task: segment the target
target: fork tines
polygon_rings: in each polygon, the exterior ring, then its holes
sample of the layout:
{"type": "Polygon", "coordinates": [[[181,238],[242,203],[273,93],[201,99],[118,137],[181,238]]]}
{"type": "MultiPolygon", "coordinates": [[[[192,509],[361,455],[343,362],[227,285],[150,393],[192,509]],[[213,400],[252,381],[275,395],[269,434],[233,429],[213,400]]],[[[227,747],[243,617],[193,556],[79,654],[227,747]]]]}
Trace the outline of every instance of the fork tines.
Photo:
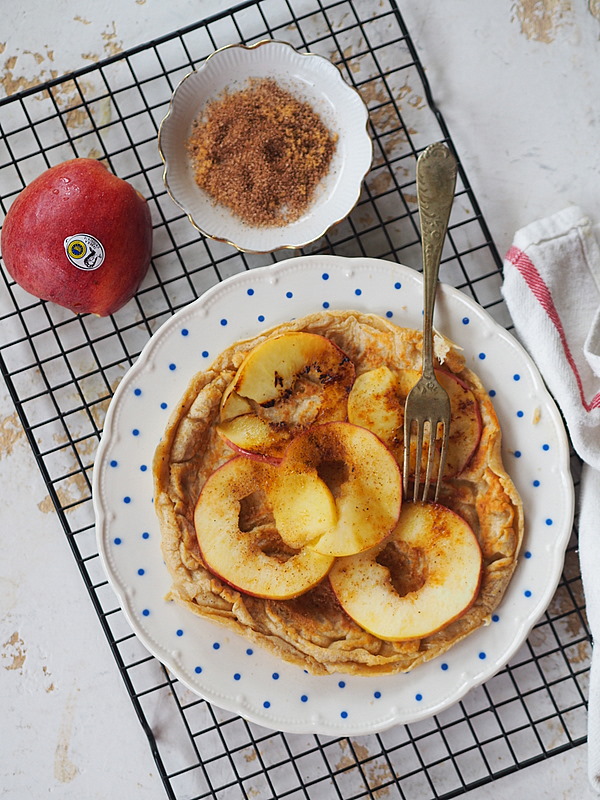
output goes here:
{"type": "Polygon", "coordinates": [[[413,502],[419,500],[419,488],[421,484],[422,463],[424,454],[423,447],[426,425],[428,434],[428,442],[426,442],[426,451],[425,474],[421,499],[423,503],[427,501],[432,480],[435,479],[435,485],[434,502],[437,501],[445,467],[448,447],[449,431],[448,417],[443,415],[435,420],[430,416],[422,420],[416,417],[405,414],[404,427],[403,484],[404,496],[408,497],[411,474],[410,467],[411,439],[413,422],[416,426],[415,468],[413,477],[413,502]],[[435,455],[439,448],[439,460],[437,468],[437,479],[434,475],[435,455]]]}

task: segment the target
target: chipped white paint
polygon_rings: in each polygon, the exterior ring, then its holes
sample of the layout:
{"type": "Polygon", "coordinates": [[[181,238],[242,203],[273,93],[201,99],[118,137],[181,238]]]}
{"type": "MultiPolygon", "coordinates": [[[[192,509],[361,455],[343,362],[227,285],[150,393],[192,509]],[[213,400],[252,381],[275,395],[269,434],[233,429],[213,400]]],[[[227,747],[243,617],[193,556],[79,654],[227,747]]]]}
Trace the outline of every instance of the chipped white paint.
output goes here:
{"type": "Polygon", "coordinates": [[[551,43],[556,37],[560,28],[566,25],[572,24],[573,16],[573,9],[571,0],[518,0],[513,4],[514,14],[520,25],[521,33],[530,40],[547,43],[551,43]]]}
{"type": "Polygon", "coordinates": [[[69,783],[75,779],[79,772],[79,769],[73,761],[71,757],[71,742],[73,730],[76,696],[73,690],[68,696],[63,711],[58,731],[58,737],[55,750],[54,769],[54,775],[57,781],[64,783],[69,783]]]}

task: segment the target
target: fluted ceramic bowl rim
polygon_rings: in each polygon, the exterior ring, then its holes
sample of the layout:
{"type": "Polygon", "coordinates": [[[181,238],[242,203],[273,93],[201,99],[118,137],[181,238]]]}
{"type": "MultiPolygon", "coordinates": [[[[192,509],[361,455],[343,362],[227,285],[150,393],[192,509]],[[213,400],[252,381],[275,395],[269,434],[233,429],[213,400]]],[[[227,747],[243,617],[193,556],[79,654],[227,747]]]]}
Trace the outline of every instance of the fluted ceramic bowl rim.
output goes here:
{"type": "MultiPolygon", "coordinates": [[[[264,39],[250,45],[232,44],[221,47],[208,56],[199,67],[187,73],[173,91],[167,111],[159,126],[158,149],[163,165],[162,178],[168,194],[173,201],[186,215],[191,224],[205,237],[228,244],[243,252],[266,253],[281,249],[300,249],[320,239],[331,228],[345,219],[358,203],[363,182],[370,169],[373,155],[373,146],[368,130],[368,110],[358,91],[345,80],[340,69],[329,59],[319,54],[300,51],[287,42],[275,39],[264,39]],[[350,166],[347,159],[339,165],[343,169],[354,169],[348,180],[353,184],[339,213],[327,215],[327,207],[333,208],[336,185],[324,201],[311,204],[318,213],[312,213],[310,207],[302,219],[304,235],[294,235],[293,231],[299,227],[296,223],[278,227],[255,227],[237,222],[248,234],[246,238],[216,230],[213,226],[199,219],[199,209],[183,197],[175,179],[175,165],[185,160],[191,174],[191,162],[183,146],[175,148],[169,137],[187,89],[194,80],[200,80],[204,72],[215,65],[224,53],[241,52],[251,56],[260,51],[268,47],[272,55],[272,78],[277,81],[280,77],[278,66],[283,52],[299,64],[320,64],[321,75],[329,74],[329,83],[323,82],[320,88],[344,92],[338,96],[350,98],[357,113],[353,126],[338,127],[338,139],[352,144],[354,166],[350,166]],[[251,246],[252,235],[261,232],[264,240],[273,239],[264,246],[251,246]],[[290,233],[287,239],[281,234],[286,231],[290,233]]],[[[193,192],[197,203],[215,209],[214,213],[229,216],[229,212],[219,207],[196,186],[193,192]]],[[[202,98],[188,128],[201,111],[202,106],[220,94],[221,88],[213,96],[202,98]]],[[[233,73],[225,85],[233,84],[241,78],[233,73]]]]}

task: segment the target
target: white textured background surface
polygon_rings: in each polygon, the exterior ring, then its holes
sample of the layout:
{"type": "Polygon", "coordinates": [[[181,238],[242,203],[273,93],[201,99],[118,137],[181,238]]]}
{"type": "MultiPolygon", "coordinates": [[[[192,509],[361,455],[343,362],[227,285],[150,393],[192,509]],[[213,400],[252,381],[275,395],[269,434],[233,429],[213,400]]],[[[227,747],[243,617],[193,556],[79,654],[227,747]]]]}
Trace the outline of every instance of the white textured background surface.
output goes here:
{"type": "MultiPolygon", "coordinates": [[[[0,564],[0,795],[9,798],[80,798],[133,797],[152,800],[165,796],[144,736],[108,648],[4,385],[0,387],[0,534],[3,548],[0,564]]],[[[475,0],[400,0],[400,5],[465,168],[501,253],[509,247],[514,229],[574,202],[599,220],[600,131],[600,4],[595,0],[538,0],[486,3],[475,0]]],[[[191,23],[219,8],[214,1],[154,0],[56,0],[51,5],[37,0],[23,0],[4,21],[0,35],[0,93],[9,94],[191,23]]],[[[585,776],[585,747],[581,747],[467,794],[484,800],[509,796],[542,798],[593,797],[585,776]]]]}

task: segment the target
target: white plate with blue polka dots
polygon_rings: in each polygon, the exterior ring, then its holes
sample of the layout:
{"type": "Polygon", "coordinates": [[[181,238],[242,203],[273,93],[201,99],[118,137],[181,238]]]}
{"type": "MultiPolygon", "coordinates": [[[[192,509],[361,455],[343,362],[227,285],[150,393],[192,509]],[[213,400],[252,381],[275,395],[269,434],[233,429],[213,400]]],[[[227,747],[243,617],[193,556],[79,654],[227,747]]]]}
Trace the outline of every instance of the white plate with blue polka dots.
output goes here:
{"type": "Polygon", "coordinates": [[[327,308],[375,312],[402,326],[422,326],[422,278],[415,270],[382,260],[328,256],[306,256],[251,270],[225,280],[173,316],[155,333],[120,384],[109,408],[94,470],[93,493],[99,549],[106,572],[139,639],[184,685],[213,703],[268,728],[290,732],[335,735],[368,734],[439,713],[500,670],[522,644],[548,604],[558,584],[573,520],[573,486],[569,470],[569,446],[561,418],[535,367],[523,348],[474,301],[451,287],[440,284],[435,326],[464,349],[467,365],[477,371],[492,396],[503,430],[505,464],[523,499],[526,523],[523,551],[510,586],[490,625],[473,633],[442,656],[406,674],[376,677],[312,676],[211,623],[164,599],[171,581],[161,556],[159,526],[153,508],[152,456],[168,418],[191,378],[229,344],[286,320],[327,308]]]}

